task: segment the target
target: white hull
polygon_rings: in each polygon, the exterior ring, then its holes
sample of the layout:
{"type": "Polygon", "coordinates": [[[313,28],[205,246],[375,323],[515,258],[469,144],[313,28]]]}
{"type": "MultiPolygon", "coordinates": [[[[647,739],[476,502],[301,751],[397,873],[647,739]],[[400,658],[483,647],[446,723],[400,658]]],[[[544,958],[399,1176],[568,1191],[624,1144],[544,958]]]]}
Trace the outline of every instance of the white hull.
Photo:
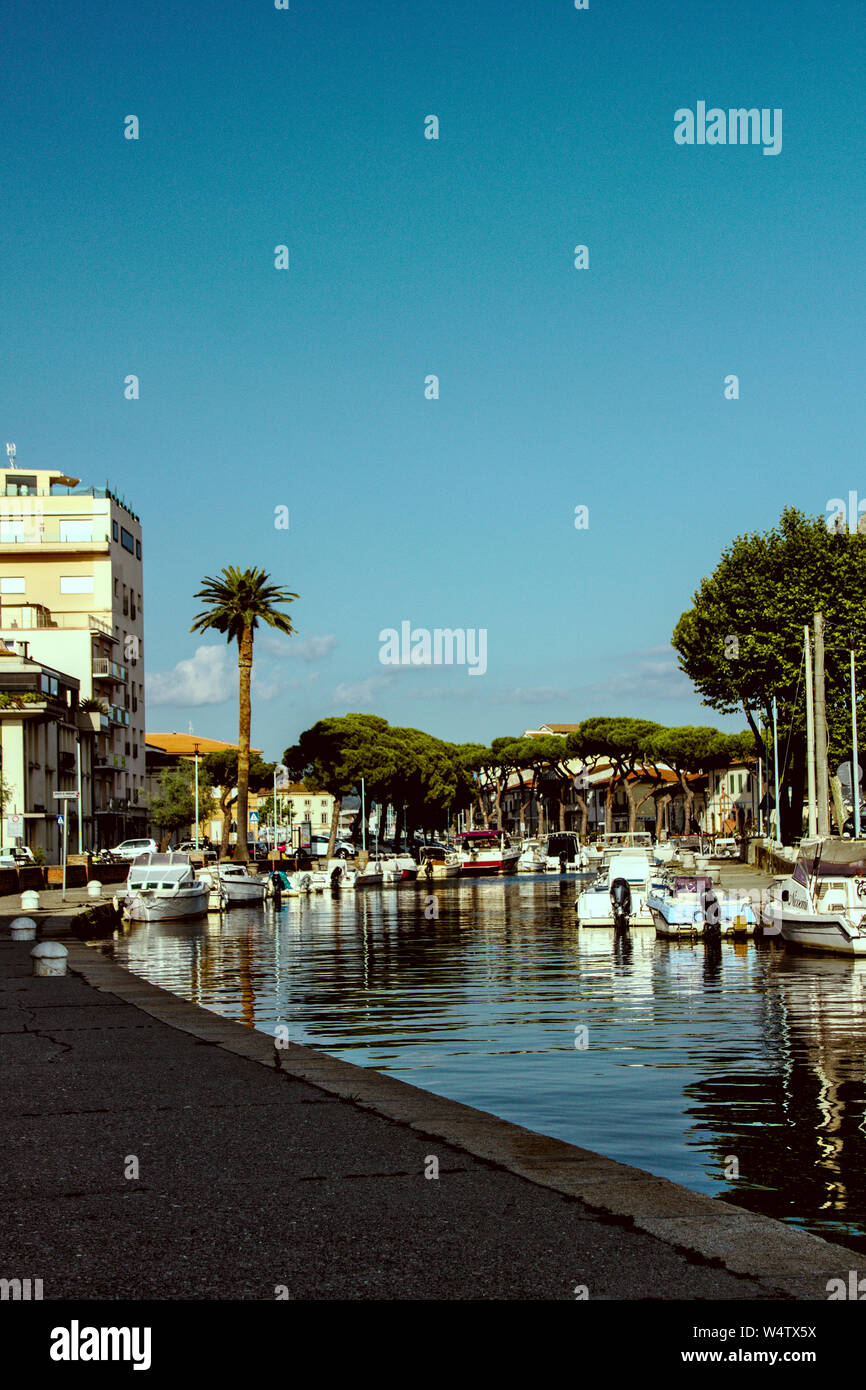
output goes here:
{"type": "Polygon", "coordinates": [[[810,916],[804,915],[789,916],[786,912],[781,921],[781,936],[787,943],[806,949],[853,957],[866,955],[866,936],[850,923],[846,924],[844,917],[835,918],[825,914],[810,916]]]}
{"type": "Polygon", "coordinates": [[[204,887],[190,892],[181,891],[160,896],[158,890],[150,890],[129,894],[124,900],[124,911],[129,920],[147,922],[181,920],[205,916],[208,910],[208,890],[204,887]]]}

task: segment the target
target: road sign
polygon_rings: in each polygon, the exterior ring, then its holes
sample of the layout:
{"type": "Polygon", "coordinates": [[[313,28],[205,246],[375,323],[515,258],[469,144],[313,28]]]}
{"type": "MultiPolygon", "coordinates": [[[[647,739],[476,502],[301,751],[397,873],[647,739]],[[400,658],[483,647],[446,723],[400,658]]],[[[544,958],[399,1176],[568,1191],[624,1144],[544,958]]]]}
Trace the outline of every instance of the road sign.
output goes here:
{"type": "Polygon", "coordinates": [[[78,799],[79,794],[77,790],[73,791],[54,792],[53,794],[54,799],[64,800],[69,799],[78,799]]]}
{"type": "Polygon", "coordinates": [[[14,838],[22,836],[24,831],[24,818],[22,814],[14,813],[6,817],[7,837],[14,838]]]}
{"type": "Polygon", "coordinates": [[[250,823],[258,823],[260,818],[258,811],[251,811],[248,818],[250,823]]]}
{"type": "Polygon", "coordinates": [[[63,826],[65,822],[65,819],[63,815],[57,815],[56,819],[59,826],[63,826]]]}

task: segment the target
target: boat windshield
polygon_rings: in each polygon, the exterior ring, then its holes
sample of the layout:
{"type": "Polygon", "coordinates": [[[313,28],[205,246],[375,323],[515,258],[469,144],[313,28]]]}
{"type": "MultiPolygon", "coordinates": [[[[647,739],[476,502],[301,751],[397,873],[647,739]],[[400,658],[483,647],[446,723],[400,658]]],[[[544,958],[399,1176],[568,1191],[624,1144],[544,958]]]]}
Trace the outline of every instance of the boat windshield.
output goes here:
{"type": "Polygon", "coordinates": [[[546,853],[548,857],[557,858],[563,854],[569,859],[574,857],[579,851],[579,843],[576,835],[567,833],[550,834],[547,840],[546,853]]]}

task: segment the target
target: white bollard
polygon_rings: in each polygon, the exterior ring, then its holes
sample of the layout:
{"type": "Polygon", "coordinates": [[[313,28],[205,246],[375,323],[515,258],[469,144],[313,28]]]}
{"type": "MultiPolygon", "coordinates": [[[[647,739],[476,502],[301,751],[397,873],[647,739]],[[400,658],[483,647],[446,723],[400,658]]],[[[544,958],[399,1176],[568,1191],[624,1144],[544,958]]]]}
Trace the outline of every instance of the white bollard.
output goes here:
{"type": "Polygon", "coordinates": [[[87,887],[87,893],[89,898],[100,898],[102,891],[102,883],[97,880],[89,880],[87,887]]]}
{"type": "Polygon", "coordinates": [[[34,920],[28,917],[17,917],[10,923],[10,934],[12,940],[34,940],[36,932],[36,924],[34,920]]]}
{"type": "Polygon", "coordinates": [[[33,960],[33,968],[32,972],[34,976],[43,977],[65,976],[67,964],[67,948],[58,942],[46,941],[36,945],[30,953],[33,960]]]}
{"type": "Polygon", "coordinates": [[[39,909],[39,893],[34,890],[25,890],[21,895],[21,907],[26,911],[34,911],[39,909]]]}

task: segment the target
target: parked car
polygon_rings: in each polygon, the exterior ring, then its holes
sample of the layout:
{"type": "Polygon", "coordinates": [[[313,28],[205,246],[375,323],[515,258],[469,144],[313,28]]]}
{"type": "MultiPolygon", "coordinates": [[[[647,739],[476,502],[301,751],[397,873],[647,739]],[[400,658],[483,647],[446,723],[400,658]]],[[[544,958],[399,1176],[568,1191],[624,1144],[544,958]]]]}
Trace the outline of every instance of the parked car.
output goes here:
{"type": "Polygon", "coordinates": [[[217,858],[217,852],[207,841],[200,839],[197,849],[195,840],[186,840],[178,845],[179,852],[190,854],[198,853],[204,857],[205,862],[216,862],[217,858]]]}
{"type": "Polygon", "coordinates": [[[155,840],[147,838],[137,838],[124,840],[111,849],[111,853],[121,860],[133,860],[144,854],[158,852],[158,846],[155,840]]]}
{"type": "Polygon", "coordinates": [[[4,859],[11,858],[15,864],[28,864],[35,863],[35,859],[33,854],[29,847],[23,846],[10,846],[0,848],[0,858],[4,859]]]}

